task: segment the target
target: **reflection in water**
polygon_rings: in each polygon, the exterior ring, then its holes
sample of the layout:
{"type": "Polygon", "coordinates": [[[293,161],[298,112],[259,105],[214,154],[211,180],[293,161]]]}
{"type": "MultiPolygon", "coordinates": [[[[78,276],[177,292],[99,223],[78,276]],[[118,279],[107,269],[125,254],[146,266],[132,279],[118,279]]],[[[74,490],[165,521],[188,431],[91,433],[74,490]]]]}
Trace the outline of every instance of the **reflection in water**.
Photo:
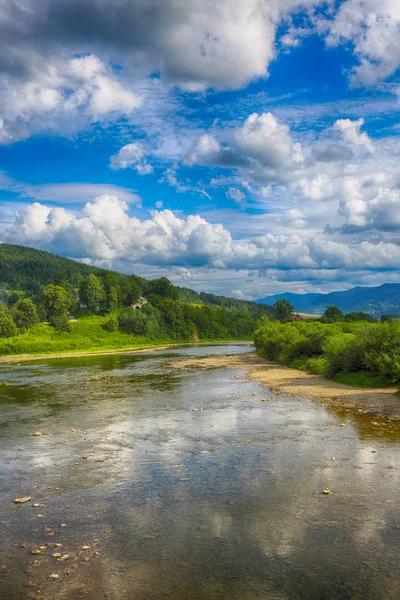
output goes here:
{"type": "Polygon", "coordinates": [[[235,600],[311,598],[383,599],[400,597],[400,575],[397,564],[400,540],[398,499],[400,438],[393,424],[381,420],[374,426],[370,417],[342,415],[311,402],[274,394],[256,384],[233,378],[241,373],[224,370],[193,372],[176,371],[167,365],[171,358],[192,354],[249,351],[242,346],[183,349],[165,353],[92,357],[3,368],[1,374],[10,384],[1,390],[0,415],[0,597],[11,600],[24,598],[157,599],[235,600]],[[69,554],[66,562],[57,562],[55,543],[62,544],[60,554],[69,554]],[[15,497],[32,496],[30,504],[14,505],[15,497]],[[52,572],[61,575],[58,583],[47,578],[52,572]],[[46,546],[37,556],[30,554],[31,549],[46,546]],[[39,439],[31,435],[36,430],[43,432],[39,439]],[[322,494],[324,487],[331,490],[329,497],[322,494]],[[34,509],[33,503],[45,505],[34,509]]]}

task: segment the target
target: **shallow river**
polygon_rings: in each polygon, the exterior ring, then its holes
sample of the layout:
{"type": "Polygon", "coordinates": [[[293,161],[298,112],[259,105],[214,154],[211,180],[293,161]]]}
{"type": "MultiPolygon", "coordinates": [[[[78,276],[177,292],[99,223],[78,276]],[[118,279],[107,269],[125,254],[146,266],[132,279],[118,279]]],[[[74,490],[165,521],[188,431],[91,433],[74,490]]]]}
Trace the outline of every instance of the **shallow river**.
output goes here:
{"type": "Polygon", "coordinates": [[[0,389],[0,600],[43,599],[136,600],[377,599],[400,599],[400,517],[399,494],[400,437],[393,426],[381,419],[340,414],[310,401],[278,395],[244,379],[242,372],[222,369],[188,372],[173,369],[168,363],[183,356],[249,352],[248,346],[191,347],[170,352],[79,358],[0,367],[0,379],[9,383],[0,389]],[[27,504],[15,505],[15,498],[32,496],[27,504]],[[60,563],[53,553],[69,557],[60,563]],[[50,574],[60,575],[59,581],[49,579],[50,574]]]}

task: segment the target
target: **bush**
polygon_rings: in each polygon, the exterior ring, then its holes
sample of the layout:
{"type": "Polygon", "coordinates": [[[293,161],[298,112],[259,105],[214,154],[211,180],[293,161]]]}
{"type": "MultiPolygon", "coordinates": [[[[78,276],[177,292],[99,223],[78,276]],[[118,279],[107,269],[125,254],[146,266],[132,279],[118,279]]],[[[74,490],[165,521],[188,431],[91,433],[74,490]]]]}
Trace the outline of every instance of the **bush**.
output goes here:
{"type": "Polygon", "coordinates": [[[67,315],[53,315],[50,319],[50,325],[56,329],[57,331],[68,332],[68,334],[71,330],[71,327],[67,315]]]}
{"type": "Polygon", "coordinates": [[[118,319],[116,315],[111,315],[109,319],[102,325],[102,327],[105,331],[114,332],[118,330],[118,319]]]}
{"type": "Polygon", "coordinates": [[[329,363],[327,359],[323,357],[318,358],[312,358],[307,360],[306,366],[308,371],[316,375],[321,376],[327,376],[329,369],[329,363]]]}
{"type": "Polygon", "coordinates": [[[17,328],[13,319],[10,313],[5,310],[0,310],[0,337],[5,338],[12,337],[17,335],[17,328]]]}

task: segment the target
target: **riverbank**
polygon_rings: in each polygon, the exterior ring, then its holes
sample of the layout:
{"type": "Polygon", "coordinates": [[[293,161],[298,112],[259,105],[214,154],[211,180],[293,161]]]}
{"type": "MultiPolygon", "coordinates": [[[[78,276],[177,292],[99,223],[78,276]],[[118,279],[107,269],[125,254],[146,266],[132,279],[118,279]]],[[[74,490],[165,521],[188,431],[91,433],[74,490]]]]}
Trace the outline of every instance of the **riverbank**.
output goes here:
{"type": "Polygon", "coordinates": [[[189,370],[222,368],[237,369],[245,371],[248,380],[260,382],[264,386],[288,395],[305,397],[337,409],[348,411],[356,411],[362,414],[370,414],[384,416],[396,421],[400,419],[400,399],[393,394],[398,391],[397,387],[377,389],[356,388],[298,370],[267,361],[259,357],[254,353],[241,355],[195,358],[174,361],[170,364],[178,369],[189,370]]]}
{"type": "Polygon", "coordinates": [[[114,348],[97,350],[73,351],[42,354],[24,354],[0,356],[0,364],[18,364],[23,362],[27,362],[50,359],[56,359],[95,356],[119,354],[127,354],[158,351],[169,350],[176,348],[191,346],[211,346],[229,344],[250,344],[249,340],[217,340],[215,341],[202,341],[197,343],[191,342],[179,342],[138,346],[114,348]]]}

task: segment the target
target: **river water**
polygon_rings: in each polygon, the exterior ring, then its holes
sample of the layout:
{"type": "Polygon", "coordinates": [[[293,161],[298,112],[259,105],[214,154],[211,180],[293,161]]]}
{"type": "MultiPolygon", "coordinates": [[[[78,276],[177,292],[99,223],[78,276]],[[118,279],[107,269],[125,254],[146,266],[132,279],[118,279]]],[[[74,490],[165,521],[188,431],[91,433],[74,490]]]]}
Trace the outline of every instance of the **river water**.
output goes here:
{"type": "Polygon", "coordinates": [[[189,356],[249,352],[249,347],[237,345],[177,349],[173,351],[53,360],[0,368],[0,379],[9,383],[0,389],[0,600],[33,599],[145,600],[372,599],[400,599],[400,537],[399,474],[400,438],[394,426],[380,418],[342,415],[308,400],[278,395],[256,383],[246,382],[242,372],[223,369],[189,372],[173,369],[171,360],[189,356]],[[15,505],[15,498],[32,496],[27,504],[15,505]],[[68,559],[60,563],[54,554],[68,555],[68,559]],[[49,579],[50,574],[60,575],[58,581],[49,579]],[[31,554],[42,546],[41,554],[31,554]]]}

